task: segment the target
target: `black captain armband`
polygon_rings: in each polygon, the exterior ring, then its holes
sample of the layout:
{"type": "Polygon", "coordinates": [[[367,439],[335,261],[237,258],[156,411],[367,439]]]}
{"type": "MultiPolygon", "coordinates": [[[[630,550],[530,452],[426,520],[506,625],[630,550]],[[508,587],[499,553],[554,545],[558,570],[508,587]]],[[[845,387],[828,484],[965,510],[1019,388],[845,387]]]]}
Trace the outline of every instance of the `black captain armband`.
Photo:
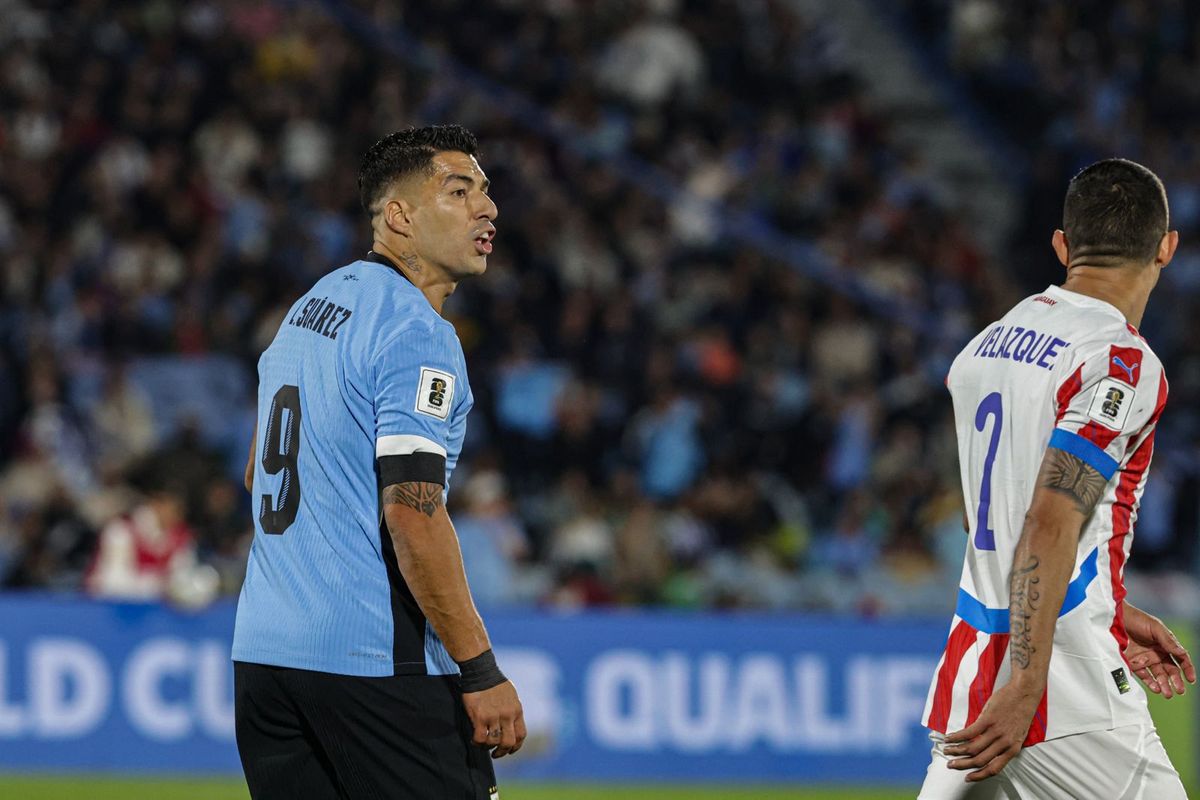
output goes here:
{"type": "Polygon", "coordinates": [[[498,667],[493,651],[489,649],[474,658],[458,663],[461,673],[461,692],[468,693],[484,691],[504,683],[507,679],[498,667]]]}
{"type": "Polygon", "coordinates": [[[380,481],[380,486],[385,487],[395,484],[415,482],[431,483],[444,486],[446,482],[446,457],[438,453],[416,452],[405,455],[389,455],[378,458],[380,481]]]}

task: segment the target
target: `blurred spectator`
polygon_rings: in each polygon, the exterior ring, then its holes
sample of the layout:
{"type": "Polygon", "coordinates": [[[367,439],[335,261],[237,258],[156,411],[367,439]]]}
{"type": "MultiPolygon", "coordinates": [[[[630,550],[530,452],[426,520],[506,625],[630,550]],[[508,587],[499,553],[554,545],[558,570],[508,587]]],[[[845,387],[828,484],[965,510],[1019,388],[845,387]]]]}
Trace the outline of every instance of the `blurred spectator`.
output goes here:
{"type": "Polygon", "coordinates": [[[703,84],[704,56],[694,37],[674,20],[682,4],[676,0],[652,0],[646,3],[641,16],[633,20],[627,29],[613,40],[602,57],[599,72],[599,84],[617,92],[630,101],[640,105],[656,106],[676,94],[694,99],[703,84]]]}
{"type": "Polygon", "coordinates": [[[642,489],[648,496],[658,499],[673,499],[685,491],[697,477],[703,466],[703,449],[700,439],[700,411],[695,403],[678,395],[669,385],[656,388],[652,405],[639,413],[632,422],[631,431],[635,444],[637,460],[642,464],[642,489]]]}
{"type": "Polygon", "coordinates": [[[878,506],[874,506],[866,493],[857,491],[848,498],[831,532],[822,537],[813,549],[813,561],[819,567],[824,568],[844,577],[853,578],[874,566],[878,558],[885,521],[878,506]]]}
{"type": "Polygon", "coordinates": [[[185,519],[186,508],[182,488],[173,482],[147,475],[144,479],[149,485],[145,500],[128,512],[120,515],[104,526],[100,533],[93,562],[84,579],[85,589],[95,597],[128,600],[165,599],[172,584],[197,564],[194,536],[185,519]]]}
{"type": "Polygon", "coordinates": [[[509,605],[530,599],[523,593],[530,589],[520,583],[517,566],[530,557],[529,543],[521,522],[514,514],[507,496],[507,490],[503,476],[495,470],[486,469],[471,475],[459,490],[464,502],[454,514],[454,524],[463,553],[464,565],[473,597],[482,606],[509,605]]]}
{"type": "Polygon", "coordinates": [[[582,471],[573,469],[564,476],[558,487],[559,502],[561,506],[559,521],[552,531],[547,555],[552,564],[569,570],[583,564],[598,573],[606,572],[611,568],[614,556],[614,533],[602,505],[582,471]]]}
{"type": "Polygon", "coordinates": [[[112,368],[105,376],[101,397],[91,408],[91,425],[94,436],[95,458],[101,470],[107,473],[120,473],[137,461],[149,455],[157,443],[157,433],[148,400],[140,390],[128,380],[126,369],[119,365],[112,368]]]}

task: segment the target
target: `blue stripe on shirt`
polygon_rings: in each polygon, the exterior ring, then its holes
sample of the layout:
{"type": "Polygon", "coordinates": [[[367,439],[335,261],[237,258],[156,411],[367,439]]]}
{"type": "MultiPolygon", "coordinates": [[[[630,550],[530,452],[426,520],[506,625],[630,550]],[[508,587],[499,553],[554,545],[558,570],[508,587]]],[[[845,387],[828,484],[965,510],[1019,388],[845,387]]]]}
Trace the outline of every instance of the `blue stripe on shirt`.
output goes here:
{"type": "MultiPolygon", "coordinates": [[[[990,634],[1008,634],[1010,630],[1009,608],[988,608],[964,589],[960,588],[955,614],[978,631],[990,634]]],[[[1058,617],[1064,616],[1082,603],[1086,597],[1087,588],[1097,576],[1098,547],[1091,551],[1081,565],[1079,574],[1068,585],[1058,617]]]]}
{"type": "Polygon", "coordinates": [[[1118,462],[1100,447],[1078,434],[1061,429],[1054,429],[1049,442],[1049,447],[1053,447],[1075,456],[1091,466],[1107,480],[1111,478],[1118,468],[1118,462]]]}

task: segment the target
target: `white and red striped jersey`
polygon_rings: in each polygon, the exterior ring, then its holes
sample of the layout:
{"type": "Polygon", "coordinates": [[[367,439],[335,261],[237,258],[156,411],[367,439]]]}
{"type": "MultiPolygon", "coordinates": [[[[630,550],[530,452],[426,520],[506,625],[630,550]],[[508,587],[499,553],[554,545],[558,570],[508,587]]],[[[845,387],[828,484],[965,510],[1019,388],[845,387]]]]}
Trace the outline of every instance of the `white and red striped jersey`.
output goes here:
{"type": "Polygon", "coordinates": [[[1009,679],[1009,573],[1046,448],[1055,447],[1079,457],[1108,479],[1106,490],[1081,534],[1073,573],[1055,630],[1047,686],[1024,744],[1148,720],[1145,695],[1122,658],[1127,639],[1120,609],[1124,598],[1123,573],[1152,453],[1155,427],[1167,399],[1167,382],[1159,359],[1117,308],[1103,301],[1053,286],[1019,303],[1005,317],[978,334],[954,360],[946,382],[952,395],[970,538],[950,635],[927,699],[924,724],[941,733],[956,731],[975,721],[994,689],[1009,679]]]}

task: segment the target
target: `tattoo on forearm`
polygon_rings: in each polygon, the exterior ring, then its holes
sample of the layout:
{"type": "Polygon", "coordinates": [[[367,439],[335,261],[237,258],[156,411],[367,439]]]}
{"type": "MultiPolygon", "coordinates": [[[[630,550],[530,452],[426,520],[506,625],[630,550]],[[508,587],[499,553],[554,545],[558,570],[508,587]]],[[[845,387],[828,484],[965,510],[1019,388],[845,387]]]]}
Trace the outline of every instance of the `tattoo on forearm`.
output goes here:
{"type": "Polygon", "coordinates": [[[1037,556],[1031,556],[1022,567],[1015,566],[1010,578],[1010,658],[1014,668],[1027,669],[1035,649],[1031,641],[1032,633],[1031,625],[1033,616],[1037,609],[1040,597],[1038,570],[1041,562],[1037,556]]]}
{"type": "Polygon", "coordinates": [[[1092,467],[1075,456],[1056,448],[1049,448],[1038,479],[1039,485],[1052,491],[1064,494],[1073,499],[1078,510],[1085,515],[1089,515],[1102,495],[1108,481],[1092,467]]]}
{"type": "Polygon", "coordinates": [[[387,486],[383,493],[383,504],[401,504],[423,513],[432,518],[436,512],[443,504],[443,488],[438,484],[423,482],[407,482],[387,486]]]}

